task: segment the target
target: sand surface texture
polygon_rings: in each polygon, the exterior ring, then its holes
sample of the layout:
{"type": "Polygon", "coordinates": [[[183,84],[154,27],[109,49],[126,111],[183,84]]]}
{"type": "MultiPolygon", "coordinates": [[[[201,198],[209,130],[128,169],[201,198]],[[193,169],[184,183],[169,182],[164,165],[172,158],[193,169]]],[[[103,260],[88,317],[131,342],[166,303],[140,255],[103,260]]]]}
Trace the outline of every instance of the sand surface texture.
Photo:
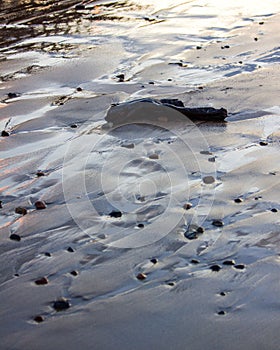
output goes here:
{"type": "Polygon", "coordinates": [[[277,350],[280,343],[280,320],[279,157],[280,1],[174,1],[104,1],[62,1],[58,7],[53,0],[34,7],[27,2],[2,1],[0,8],[3,18],[0,37],[0,148],[0,201],[0,350],[88,349],[101,350],[171,350],[229,349],[234,350],[277,350]],[[144,104],[126,104],[113,116],[111,105],[144,97],[155,98],[179,98],[188,107],[225,107],[229,114],[226,123],[192,122],[170,108],[144,104]]]}

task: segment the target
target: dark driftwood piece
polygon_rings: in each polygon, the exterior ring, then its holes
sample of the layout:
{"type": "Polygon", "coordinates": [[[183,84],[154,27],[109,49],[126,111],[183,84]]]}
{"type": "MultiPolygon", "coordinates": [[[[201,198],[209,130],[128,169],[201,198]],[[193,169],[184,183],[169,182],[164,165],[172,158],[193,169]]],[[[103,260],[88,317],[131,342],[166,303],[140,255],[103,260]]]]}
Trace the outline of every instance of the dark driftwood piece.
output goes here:
{"type": "Polygon", "coordinates": [[[142,103],[148,103],[154,106],[164,106],[169,107],[179,112],[191,120],[214,122],[223,122],[227,116],[227,110],[223,108],[217,109],[211,107],[207,107],[189,108],[184,106],[183,102],[177,99],[162,99],[158,100],[150,98],[145,98],[141,99],[134,100],[112,105],[110,112],[105,119],[108,121],[117,121],[113,118],[117,118],[117,115],[113,113],[115,109],[123,112],[128,108],[131,111],[137,104],[142,103]]]}

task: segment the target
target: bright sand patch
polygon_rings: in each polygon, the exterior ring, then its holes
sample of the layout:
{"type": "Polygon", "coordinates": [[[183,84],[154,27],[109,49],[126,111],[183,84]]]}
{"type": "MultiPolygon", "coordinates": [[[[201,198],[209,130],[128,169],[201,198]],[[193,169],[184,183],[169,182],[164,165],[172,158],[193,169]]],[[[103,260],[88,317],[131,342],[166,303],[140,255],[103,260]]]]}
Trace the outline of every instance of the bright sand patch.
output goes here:
{"type": "Polygon", "coordinates": [[[1,236],[0,275],[1,319],[0,323],[1,349],[117,349],[277,349],[280,340],[279,331],[279,180],[279,3],[271,0],[257,7],[237,2],[232,5],[225,2],[195,2],[159,1],[152,12],[151,8],[113,9],[112,15],[124,12],[132,21],[99,22],[97,34],[42,37],[28,40],[45,40],[78,45],[64,57],[31,50],[25,53],[5,52],[7,59],[1,61],[1,125],[11,136],[0,138],[1,156],[1,236]],[[112,103],[143,97],[179,98],[188,106],[226,107],[230,115],[226,124],[165,123],[164,116],[145,125],[130,124],[106,129],[102,127],[108,109],[112,103]],[[61,311],[56,311],[53,302],[64,296],[72,305],[60,304],[61,311]],[[45,203],[46,209],[35,210],[36,200],[45,203]],[[35,63],[50,68],[26,69],[35,63]],[[20,211],[19,206],[27,210],[26,216],[20,211]]]}

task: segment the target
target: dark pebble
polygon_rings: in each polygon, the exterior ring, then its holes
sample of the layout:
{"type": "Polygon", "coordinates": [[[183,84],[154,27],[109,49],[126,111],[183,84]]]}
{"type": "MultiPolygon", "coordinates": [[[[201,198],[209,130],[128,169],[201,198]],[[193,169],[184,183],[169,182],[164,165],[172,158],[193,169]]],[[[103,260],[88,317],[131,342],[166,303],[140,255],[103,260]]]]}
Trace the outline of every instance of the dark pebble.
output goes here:
{"type": "Polygon", "coordinates": [[[44,201],[36,201],[34,204],[37,210],[42,210],[46,208],[46,205],[44,201]]]}
{"type": "Polygon", "coordinates": [[[122,217],[122,213],[119,211],[117,211],[113,210],[110,214],[109,212],[109,216],[114,218],[118,218],[122,217]]]}
{"type": "Polygon", "coordinates": [[[222,263],[224,264],[222,265],[233,266],[236,264],[234,260],[226,260],[222,263]]]}
{"type": "Polygon", "coordinates": [[[261,146],[266,146],[269,144],[265,141],[260,141],[259,144],[261,146]]]}
{"type": "Polygon", "coordinates": [[[223,310],[222,310],[218,312],[218,315],[225,315],[227,313],[223,310]]]}
{"type": "Polygon", "coordinates": [[[75,250],[71,247],[69,247],[68,246],[67,251],[73,253],[74,251],[75,250]]]}
{"type": "Polygon", "coordinates": [[[214,220],[212,223],[213,226],[220,227],[224,226],[224,225],[223,221],[219,220],[214,220]]]}
{"type": "Polygon", "coordinates": [[[198,227],[196,231],[197,233],[202,234],[204,233],[204,228],[202,227],[198,227]]]}
{"type": "Polygon", "coordinates": [[[229,45],[225,45],[224,47],[225,49],[229,49],[231,47],[229,45]]]}
{"type": "Polygon", "coordinates": [[[77,124],[71,124],[70,127],[73,128],[77,128],[78,127],[77,124]]]}
{"type": "Polygon", "coordinates": [[[199,260],[195,259],[192,259],[191,262],[193,264],[199,264],[199,260]]]}
{"type": "Polygon", "coordinates": [[[33,320],[37,323],[40,323],[44,321],[44,318],[40,315],[36,315],[38,316],[35,316],[33,320]]]}
{"type": "Polygon", "coordinates": [[[10,136],[9,132],[8,132],[4,130],[1,132],[1,136],[3,137],[7,137],[10,136]]]}
{"type": "Polygon", "coordinates": [[[78,276],[78,272],[75,270],[71,271],[70,274],[74,276],[78,276]]]}
{"type": "Polygon", "coordinates": [[[215,272],[219,272],[221,270],[221,266],[216,264],[217,265],[214,265],[210,266],[210,269],[215,272]]]}
{"type": "Polygon", "coordinates": [[[19,275],[20,274],[16,273],[15,272],[14,277],[19,277],[19,275]]]}
{"type": "Polygon", "coordinates": [[[9,94],[8,92],[8,98],[11,98],[9,99],[14,98],[21,96],[17,93],[14,93],[10,92],[9,94]]]}
{"type": "Polygon", "coordinates": [[[152,85],[156,84],[152,81],[149,81],[148,84],[152,85]]]}
{"type": "Polygon", "coordinates": [[[15,209],[15,213],[22,215],[26,215],[27,213],[27,209],[23,207],[16,207],[15,209]]]}
{"type": "Polygon", "coordinates": [[[272,212],[276,213],[277,211],[278,213],[278,209],[274,208],[272,208],[271,211],[272,212]]]}
{"type": "Polygon", "coordinates": [[[185,232],[184,235],[187,239],[192,240],[197,239],[198,237],[197,232],[185,232]]]}
{"type": "Polygon", "coordinates": [[[220,292],[220,296],[226,296],[226,293],[224,292],[220,292]]]}
{"type": "Polygon", "coordinates": [[[258,41],[258,38],[256,37],[253,39],[256,41],[258,41]]]}
{"type": "Polygon", "coordinates": [[[3,207],[2,205],[3,203],[4,202],[0,201],[0,209],[4,208],[3,207]]]}
{"type": "Polygon", "coordinates": [[[175,284],[174,282],[168,282],[167,284],[172,287],[176,285],[175,284]]]}
{"type": "Polygon", "coordinates": [[[202,49],[202,47],[200,46],[196,46],[197,51],[198,50],[202,49]]]}
{"type": "Polygon", "coordinates": [[[75,6],[75,9],[78,10],[84,10],[85,9],[85,5],[81,4],[79,4],[75,6]]]}
{"type": "Polygon", "coordinates": [[[77,86],[76,91],[80,92],[84,90],[80,87],[78,87],[77,86]]]}
{"type": "Polygon", "coordinates": [[[68,309],[70,306],[70,304],[68,300],[64,298],[60,298],[62,299],[59,299],[53,303],[53,308],[57,311],[62,311],[68,309]]]}
{"type": "Polygon", "coordinates": [[[145,275],[147,274],[141,273],[140,273],[136,276],[138,280],[145,280],[147,276],[145,275]]]}
{"type": "Polygon", "coordinates": [[[138,226],[138,228],[144,228],[144,224],[140,223],[136,226],[138,226]]]}
{"type": "Polygon", "coordinates": [[[262,199],[262,196],[257,196],[259,197],[255,197],[255,200],[259,200],[262,199]]]}
{"type": "Polygon", "coordinates": [[[243,64],[243,61],[240,61],[237,63],[242,64],[243,64]]]}
{"type": "Polygon", "coordinates": [[[44,285],[48,284],[48,279],[46,277],[42,277],[42,278],[36,280],[35,283],[37,285],[44,285]]]}
{"type": "Polygon", "coordinates": [[[188,210],[192,208],[192,204],[191,203],[188,203],[184,204],[183,208],[186,210],[188,210]]]}
{"type": "Polygon", "coordinates": [[[234,268],[242,270],[245,269],[245,265],[243,264],[236,264],[238,265],[234,265],[234,268]]]}
{"type": "Polygon", "coordinates": [[[120,74],[115,77],[118,78],[118,82],[124,82],[125,78],[125,75],[124,74],[120,74]]]}
{"type": "Polygon", "coordinates": [[[152,262],[150,263],[156,264],[158,261],[158,259],[154,258],[153,257],[150,261],[152,262]]]}
{"type": "Polygon", "coordinates": [[[241,198],[238,198],[234,199],[235,204],[236,203],[240,203],[243,202],[243,199],[241,198]]]}
{"type": "Polygon", "coordinates": [[[259,22],[259,25],[263,25],[264,24],[263,20],[262,22],[259,22]]]}
{"type": "Polygon", "coordinates": [[[199,86],[199,87],[197,88],[201,90],[205,88],[203,86],[199,86]]]}
{"type": "Polygon", "coordinates": [[[37,170],[36,176],[39,177],[45,176],[45,173],[44,172],[39,170],[38,172],[37,170]]]}
{"type": "Polygon", "coordinates": [[[208,161],[211,162],[215,162],[216,160],[216,158],[215,157],[212,157],[208,158],[208,161]]]}
{"type": "Polygon", "coordinates": [[[47,252],[45,252],[45,256],[50,257],[51,257],[51,253],[47,252]]]}
{"type": "Polygon", "coordinates": [[[21,237],[19,235],[15,234],[11,234],[10,237],[10,239],[16,241],[20,241],[21,239],[21,237]]]}

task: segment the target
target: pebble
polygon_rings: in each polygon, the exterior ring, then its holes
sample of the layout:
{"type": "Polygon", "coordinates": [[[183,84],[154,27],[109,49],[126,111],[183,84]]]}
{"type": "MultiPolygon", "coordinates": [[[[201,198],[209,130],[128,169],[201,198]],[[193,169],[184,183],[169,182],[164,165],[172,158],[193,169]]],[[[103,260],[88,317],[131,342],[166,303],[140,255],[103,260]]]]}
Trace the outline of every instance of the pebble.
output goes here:
{"type": "Polygon", "coordinates": [[[190,203],[186,203],[185,205],[184,203],[183,209],[188,210],[192,208],[192,204],[190,203]]]}
{"type": "Polygon", "coordinates": [[[38,316],[35,316],[33,320],[38,323],[40,323],[44,321],[44,318],[40,315],[36,315],[38,316]]]}
{"type": "Polygon", "coordinates": [[[217,272],[221,270],[221,266],[216,264],[211,266],[210,265],[210,269],[215,272],[217,272]]]}
{"type": "Polygon", "coordinates": [[[68,252],[73,253],[74,251],[74,249],[73,248],[69,246],[67,249],[68,252]]]}
{"type": "Polygon", "coordinates": [[[145,280],[147,278],[146,274],[142,273],[140,273],[136,276],[138,280],[145,280]]]}
{"type": "Polygon", "coordinates": [[[80,87],[78,87],[77,86],[76,91],[80,92],[84,90],[80,87]]]}
{"type": "Polygon", "coordinates": [[[243,199],[241,198],[238,198],[234,199],[235,204],[236,203],[240,203],[243,202],[243,199]]]}
{"type": "Polygon", "coordinates": [[[153,258],[149,261],[152,261],[150,262],[154,264],[158,263],[158,259],[154,258],[153,258]]]}
{"type": "Polygon", "coordinates": [[[175,284],[174,282],[168,282],[167,284],[172,287],[176,285],[175,284]]]}
{"type": "Polygon", "coordinates": [[[130,149],[133,149],[135,147],[134,143],[124,143],[120,146],[122,147],[130,149]]]}
{"type": "Polygon", "coordinates": [[[197,51],[198,50],[202,49],[202,47],[200,46],[196,46],[197,51]]]}
{"type": "Polygon", "coordinates": [[[234,268],[242,270],[245,269],[245,265],[243,264],[236,264],[238,265],[234,265],[234,268]]]}
{"type": "Polygon", "coordinates": [[[226,293],[224,292],[220,292],[220,296],[226,296],[226,293]]]}
{"type": "Polygon", "coordinates": [[[159,159],[159,155],[155,153],[150,155],[149,154],[149,158],[155,160],[155,159],[159,159]]]}
{"type": "Polygon", "coordinates": [[[79,4],[75,6],[75,9],[78,10],[84,10],[85,9],[85,5],[81,4],[79,4]]]}
{"type": "Polygon", "coordinates": [[[118,82],[124,82],[125,78],[125,75],[124,74],[120,74],[115,77],[119,79],[118,82]]]}
{"type": "Polygon", "coordinates": [[[256,37],[253,39],[256,41],[258,41],[258,38],[256,37]]]}
{"type": "Polygon", "coordinates": [[[59,299],[53,303],[53,308],[57,311],[62,311],[67,309],[71,306],[70,305],[69,301],[65,298],[61,298],[59,299]]]}
{"type": "Polygon", "coordinates": [[[211,184],[215,182],[215,178],[212,176],[206,176],[202,179],[205,184],[211,184]]]}
{"type": "Polygon", "coordinates": [[[46,277],[42,277],[42,278],[35,280],[35,284],[38,285],[44,285],[48,284],[49,281],[48,280],[46,277]]]}
{"type": "Polygon", "coordinates": [[[1,135],[2,137],[6,137],[10,136],[9,132],[8,132],[4,130],[2,130],[1,135]]]}
{"type": "Polygon", "coordinates": [[[77,128],[78,127],[77,124],[71,124],[70,127],[73,128],[77,128]]]}
{"type": "Polygon", "coordinates": [[[261,146],[267,146],[268,144],[268,142],[264,141],[260,141],[259,144],[261,146]]]}
{"type": "Polygon", "coordinates": [[[278,213],[278,209],[274,208],[272,208],[271,211],[272,212],[276,213],[277,211],[278,213]]]}
{"type": "Polygon", "coordinates": [[[207,150],[204,150],[200,151],[200,154],[205,155],[212,155],[212,152],[211,152],[207,150]]]}
{"type": "Polygon", "coordinates": [[[216,158],[214,157],[208,158],[208,161],[211,162],[215,162],[216,160],[216,158]]]}
{"type": "Polygon", "coordinates": [[[10,237],[10,239],[16,241],[20,241],[21,239],[21,237],[19,235],[15,234],[11,234],[10,237]]]}
{"type": "Polygon", "coordinates": [[[263,25],[264,24],[263,20],[262,22],[259,22],[259,25],[263,25]]]}
{"type": "Polygon", "coordinates": [[[74,276],[78,276],[78,271],[74,270],[69,273],[74,276]]]}
{"type": "Polygon", "coordinates": [[[218,227],[223,227],[224,226],[224,222],[220,220],[214,220],[213,222],[212,220],[212,225],[218,227]]]}
{"type": "Polygon", "coordinates": [[[26,215],[27,213],[27,209],[23,207],[16,207],[15,209],[15,213],[22,215],[26,215]]]}
{"type": "Polygon", "coordinates": [[[21,95],[18,93],[9,92],[8,94],[8,98],[12,99],[13,98],[19,97],[21,95]]]}
{"type": "Polygon", "coordinates": [[[222,310],[218,312],[218,315],[225,315],[227,313],[223,310],[222,310]]]}
{"type": "Polygon", "coordinates": [[[45,252],[45,256],[50,257],[51,257],[51,253],[47,252],[45,252]]]}
{"type": "Polygon", "coordinates": [[[113,210],[113,211],[109,213],[109,216],[114,218],[118,218],[122,217],[122,213],[119,211],[113,210]]]}
{"type": "Polygon", "coordinates": [[[0,209],[4,208],[3,207],[2,205],[3,203],[4,202],[0,201],[0,209]]]}
{"type": "Polygon", "coordinates": [[[224,264],[222,265],[233,266],[236,264],[234,260],[226,260],[222,263],[224,264]]]}
{"type": "Polygon", "coordinates": [[[40,177],[45,176],[45,173],[42,171],[38,170],[36,174],[37,177],[40,177]]]}
{"type": "Polygon", "coordinates": [[[138,226],[138,228],[144,228],[144,224],[142,223],[140,223],[136,226],[138,226]]]}
{"type": "Polygon", "coordinates": [[[46,205],[44,201],[36,201],[34,204],[37,210],[41,210],[46,208],[46,205]]]}
{"type": "Polygon", "coordinates": [[[193,264],[199,264],[200,261],[196,259],[192,259],[191,262],[193,264]]]}

